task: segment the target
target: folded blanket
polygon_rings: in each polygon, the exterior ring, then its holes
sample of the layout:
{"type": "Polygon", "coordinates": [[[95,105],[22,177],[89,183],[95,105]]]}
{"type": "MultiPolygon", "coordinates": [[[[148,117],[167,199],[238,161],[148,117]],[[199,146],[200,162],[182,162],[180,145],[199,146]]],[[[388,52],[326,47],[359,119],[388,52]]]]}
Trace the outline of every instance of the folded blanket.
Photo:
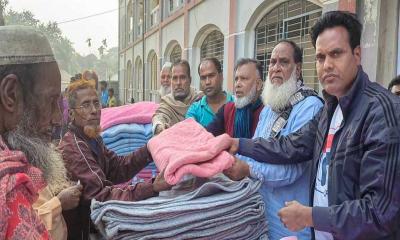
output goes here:
{"type": "Polygon", "coordinates": [[[158,107],[158,104],[151,102],[138,102],[138,103],[120,106],[118,107],[108,108],[102,109],[101,114],[101,122],[100,124],[102,129],[106,129],[119,124],[130,123],[134,123],[145,124],[150,123],[153,115],[158,107]]]}
{"type": "Polygon", "coordinates": [[[161,171],[165,169],[164,175],[165,179],[169,184],[173,185],[177,184],[184,175],[189,174],[200,177],[210,177],[232,166],[234,159],[229,153],[223,150],[230,148],[231,142],[231,138],[226,134],[215,137],[194,120],[190,118],[176,124],[170,128],[165,130],[151,139],[148,144],[148,148],[158,169],[161,171]]]}
{"type": "Polygon", "coordinates": [[[141,134],[129,133],[120,133],[119,135],[112,137],[104,137],[102,138],[104,143],[106,144],[110,144],[119,140],[124,139],[135,139],[145,141],[147,142],[152,136],[153,135],[146,136],[141,134]]]}
{"type": "Polygon", "coordinates": [[[91,218],[102,233],[108,239],[244,239],[266,239],[267,226],[264,215],[264,202],[258,192],[261,183],[247,178],[237,182],[232,181],[221,174],[208,180],[198,178],[180,183],[172,190],[160,193],[161,196],[137,202],[110,201],[102,203],[93,200],[91,207],[91,218]]]}
{"type": "Polygon", "coordinates": [[[100,135],[104,138],[108,138],[117,137],[121,134],[124,133],[139,134],[147,137],[151,137],[152,135],[152,124],[140,124],[133,123],[129,124],[122,124],[116,125],[107,129],[103,129],[103,133],[100,135]]]}
{"type": "Polygon", "coordinates": [[[136,148],[141,147],[147,143],[149,141],[145,140],[129,139],[122,139],[112,143],[106,144],[107,148],[114,150],[133,147],[136,148]]]}

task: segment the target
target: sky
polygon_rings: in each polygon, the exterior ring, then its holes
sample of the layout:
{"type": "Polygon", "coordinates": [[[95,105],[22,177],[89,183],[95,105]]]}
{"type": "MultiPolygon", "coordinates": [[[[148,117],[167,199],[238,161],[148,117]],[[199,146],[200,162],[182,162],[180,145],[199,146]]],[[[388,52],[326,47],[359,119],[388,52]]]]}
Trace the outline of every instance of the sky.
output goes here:
{"type": "Polygon", "coordinates": [[[102,39],[107,39],[108,48],[118,46],[118,0],[9,0],[8,7],[16,11],[29,10],[35,15],[35,18],[43,22],[54,21],[59,23],[70,20],[84,17],[112,10],[114,11],[85,19],[75,21],[61,24],[59,26],[63,33],[73,44],[76,51],[82,55],[87,55],[91,53],[98,55],[98,46],[100,48],[102,39]],[[92,46],[90,49],[86,41],[89,37],[92,39],[92,46]]]}

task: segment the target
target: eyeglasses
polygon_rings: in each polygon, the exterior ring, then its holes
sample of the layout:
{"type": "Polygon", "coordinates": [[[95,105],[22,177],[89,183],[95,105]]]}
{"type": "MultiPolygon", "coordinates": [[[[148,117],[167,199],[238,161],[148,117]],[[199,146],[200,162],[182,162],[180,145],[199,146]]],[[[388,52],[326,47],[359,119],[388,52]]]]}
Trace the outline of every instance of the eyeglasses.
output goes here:
{"type": "Polygon", "coordinates": [[[81,109],[86,112],[88,112],[92,110],[92,106],[96,109],[94,110],[99,110],[101,109],[101,105],[99,101],[94,101],[96,102],[86,102],[79,106],[80,107],[73,108],[76,109],[81,109]]]}

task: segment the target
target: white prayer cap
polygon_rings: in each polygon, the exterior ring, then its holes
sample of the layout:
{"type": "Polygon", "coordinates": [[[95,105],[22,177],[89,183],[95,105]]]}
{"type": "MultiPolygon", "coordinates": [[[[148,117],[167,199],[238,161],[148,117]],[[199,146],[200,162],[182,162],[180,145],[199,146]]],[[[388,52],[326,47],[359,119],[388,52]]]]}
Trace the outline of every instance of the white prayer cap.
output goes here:
{"type": "Polygon", "coordinates": [[[28,64],[52,62],[56,61],[49,42],[45,35],[39,32],[32,27],[12,25],[7,26],[0,26],[0,65],[28,64]]]}
{"type": "Polygon", "coordinates": [[[162,65],[162,70],[170,70],[172,66],[172,63],[170,62],[165,62],[163,66],[162,65]]]}

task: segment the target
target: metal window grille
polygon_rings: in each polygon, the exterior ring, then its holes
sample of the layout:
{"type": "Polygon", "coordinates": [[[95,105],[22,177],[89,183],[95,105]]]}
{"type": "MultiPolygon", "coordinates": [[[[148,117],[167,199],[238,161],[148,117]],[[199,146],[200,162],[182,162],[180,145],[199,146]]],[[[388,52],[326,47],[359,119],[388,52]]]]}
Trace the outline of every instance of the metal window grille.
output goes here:
{"type": "Polygon", "coordinates": [[[200,53],[201,59],[203,59],[209,57],[214,57],[220,61],[222,66],[223,66],[224,51],[224,37],[222,33],[217,30],[215,30],[208,34],[208,35],[203,42],[201,46],[201,55],[200,53]]]}
{"type": "Polygon", "coordinates": [[[305,0],[291,0],[280,5],[264,16],[255,29],[255,53],[256,59],[263,63],[264,68],[263,79],[267,78],[269,62],[274,45],[281,39],[286,39],[294,41],[303,51],[303,61],[302,74],[304,82],[307,86],[314,88],[317,92],[319,89],[319,84],[316,71],[315,62],[315,51],[312,45],[309,33],[311,28],[315,22],[321,15],[322,10],[319,6],[305,0]]]}
{"type": "Polygon", "coordinates": [[[170,61],[173,63],[178,61],[181,60],[182,52],[182,51],[181,47],[177,44],[173,49],[171,52],[170,57],[170,61]]]}

